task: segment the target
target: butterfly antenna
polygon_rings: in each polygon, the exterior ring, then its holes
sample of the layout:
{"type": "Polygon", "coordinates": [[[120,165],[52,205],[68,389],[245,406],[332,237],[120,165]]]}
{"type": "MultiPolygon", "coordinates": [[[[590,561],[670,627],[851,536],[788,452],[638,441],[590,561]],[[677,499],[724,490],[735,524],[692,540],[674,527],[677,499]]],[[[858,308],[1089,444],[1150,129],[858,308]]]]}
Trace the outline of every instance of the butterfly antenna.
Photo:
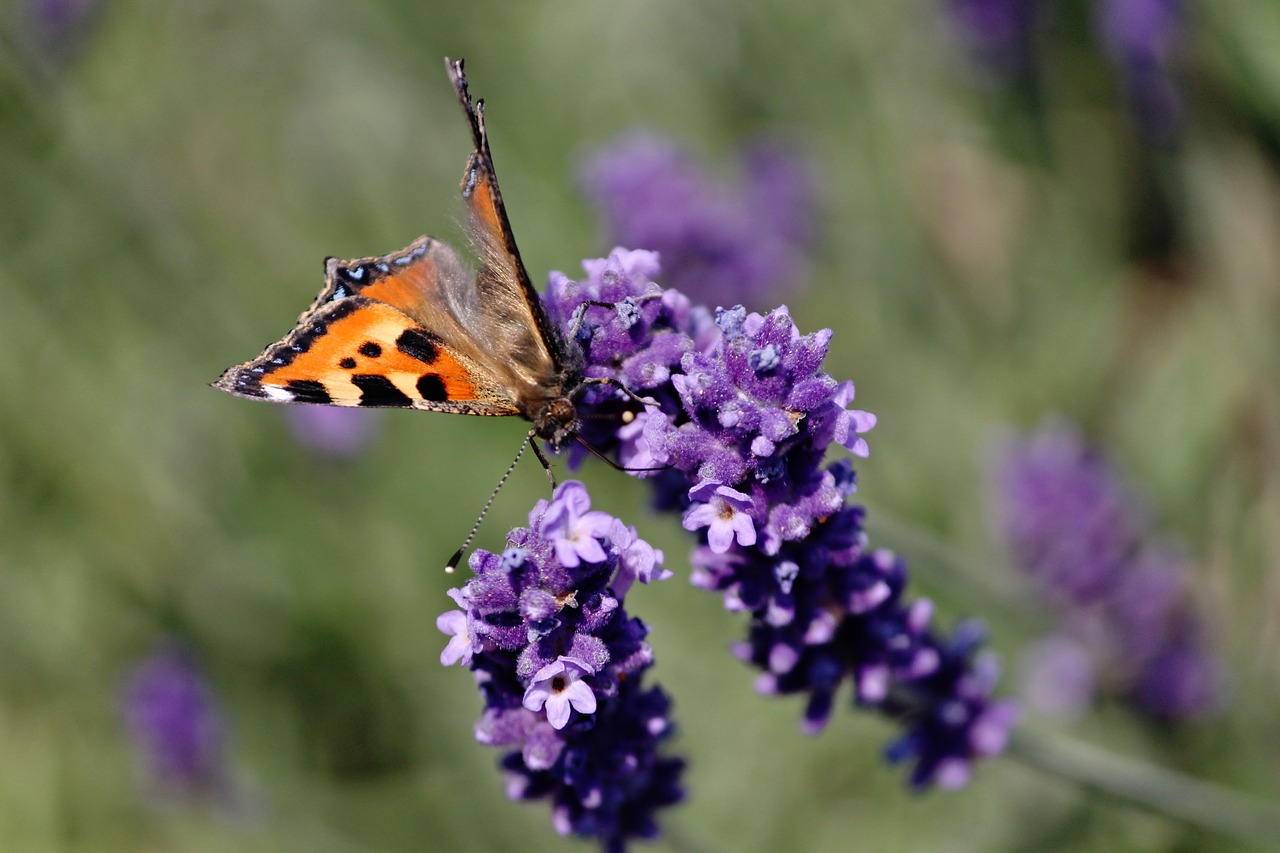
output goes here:
{"type": "Polygon", "coordinates": [[[529,443],[526,439],[521,445],[515,457],[493,490],[461,547],[454,554],[447,563],[445,569],[446,573],[452,574],[475,537],[482,523],[498,494],[516,467],[529,443]]]}

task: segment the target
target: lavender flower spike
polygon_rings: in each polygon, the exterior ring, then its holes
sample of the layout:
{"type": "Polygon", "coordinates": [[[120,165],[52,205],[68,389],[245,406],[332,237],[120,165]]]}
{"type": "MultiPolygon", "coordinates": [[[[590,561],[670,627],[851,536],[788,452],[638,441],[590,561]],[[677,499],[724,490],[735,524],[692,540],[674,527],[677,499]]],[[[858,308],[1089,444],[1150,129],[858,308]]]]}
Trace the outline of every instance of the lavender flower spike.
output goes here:
{"type": "Polygon", "coordinates": [[[552,800],[554,826],[563,833],[597,838],[606,850],[622,850],[629,839],[657,836],[656,810],[680,801],[683,761],[659,753],[671,730],[669,700],[660,688],[643,686],[643,676],[654,660],[643,623],[627,614],[622,603],[630,586],[671,576],[661,568],[662,553],[638,538],[635,529],[604,512],[593,511],[585,485],[570,481],[557,488],[550,501],[540,501],[530,514],[530,527],[513,530],[503,554],[477,550],[468,560],[475,576],[451,595],[461,608],[441,616],[437,626],[452,637],[441,662],[468,662],[486,704],[475,732],[480,742],[509,749],[502,760],[512,798],[552,800]]]}
{"type": "Polygon", "coordinates": [[[763,671],[756,684],[763,693],[804,695],[803,730],[817,733],[829,718],[837,692],[848,682],[855,704],[879,709],[903,723],[907,733],[891,748],[892,759],[912,761],[911,785],[961,785],[975,760],[999,751],[1014,717],[1012,705],[992,700],[996,668],[979,652],[980,634],[967,628],[948,638],[931,627],[929,603],[905,598],[906,566],[891,553],[870,548],[862,524],[864,510],[848,501],[856,488],[849,460],[823,461],[832,443],[863,457],[869,451],[863,434],[875,425],[874,415],[851,409],[854,387],[821,371],[832,332],[800,333],[783,306],[764,316],[738,307],[710,312],[674,290],[661,291],[652,279],[660,271],[653,253],[617,249],[605,260],[583,262],[586,277],[578,282],[553,273],[546,302],[551,316],[566,325],[577,316],[587,375],[614,379],[648,401],[647,406],[611,390],[583,396],[583,439],[602,452],[670,466],[651,479],[657,507],[682,514],[684,527],[701,538],[692,558],[696,586],[721,592],[726,608],[752,616],[747,639],[737,646],[738,657],[763,671]],[[623,334],[615,303],[631,304],[623,334]]]}

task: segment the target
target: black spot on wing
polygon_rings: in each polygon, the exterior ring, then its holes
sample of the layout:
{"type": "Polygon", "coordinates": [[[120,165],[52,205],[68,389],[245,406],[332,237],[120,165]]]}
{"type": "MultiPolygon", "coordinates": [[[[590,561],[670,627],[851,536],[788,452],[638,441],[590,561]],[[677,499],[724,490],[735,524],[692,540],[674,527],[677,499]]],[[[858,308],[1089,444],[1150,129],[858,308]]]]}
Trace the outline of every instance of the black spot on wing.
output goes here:
{"type": "Polygon", "coordinates": [[[360,389],[361,395],[359,405],[373,407],[412,407],[412,400],[397,388],[387,377],[374,374],[356,374],[351,377],[351,382],[360,389]]]}
{"type": "Polygon", "coordinates": [[[323,383],[315,380],[290,380],[284,387],[294,395],[293,402],[305,403],[328,404],[332,402],[332,398],[323,383]]]}
{"type": "Polygon", "coordinates": [[[376,358],[380,357],[382,353],[382,349],[380,345],[373,341],[365,341],[358,349],[359,352],[369,358],[376,358]]]}
{"type": "Polygon", "coordinates": [[[437,374],[426,373],[419,378],[416,387],[423,400],[435,402],[442,402],[448,399],[447,391],[441,378],[437,374]]]}
{"type": "Polygon", "coordinates": [[[350,357],[346,357],[337,362],[340,368],[349,370],[355,368],[357,363],[355,359],[350,357]]]}
{"type": "Polygon", "coordinates": [[[422,329],[410,328],[402,332],[396,340],[396,346],[399,351],[427,365],[433,364],[438,356],[437,344],[439,340],[422,329]]]}

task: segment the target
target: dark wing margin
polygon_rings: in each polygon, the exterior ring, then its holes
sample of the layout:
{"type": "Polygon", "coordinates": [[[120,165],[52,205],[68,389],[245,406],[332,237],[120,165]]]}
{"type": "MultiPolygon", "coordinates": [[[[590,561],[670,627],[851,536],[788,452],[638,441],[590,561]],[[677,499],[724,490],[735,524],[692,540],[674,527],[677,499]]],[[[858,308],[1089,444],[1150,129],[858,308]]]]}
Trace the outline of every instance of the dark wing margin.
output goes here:
{"type": "MultiPolygon", "coordinates": [[[[478,247],[486,256],[500,251],[506,258],[482,257],[482,263],[505,266],[518,283],[524,303],[536,324],[538,334],[558,373],[565,371],[568,366],[562,336],[546,314],[539,295],[533,286],[521,258],[503,202],[492,160],[485,123],[483,99],[472,102],[462,60],[455,61],[445,58],[446,67],[471,130],[474,149],[468,161],[461,188],[462,194],[468,205],[474,226],[478,228],[486,242],[494,241],[498,244],[478,247]]],[[[483,291],[489,283],[482,268],[477,284],[483,291]]]]}

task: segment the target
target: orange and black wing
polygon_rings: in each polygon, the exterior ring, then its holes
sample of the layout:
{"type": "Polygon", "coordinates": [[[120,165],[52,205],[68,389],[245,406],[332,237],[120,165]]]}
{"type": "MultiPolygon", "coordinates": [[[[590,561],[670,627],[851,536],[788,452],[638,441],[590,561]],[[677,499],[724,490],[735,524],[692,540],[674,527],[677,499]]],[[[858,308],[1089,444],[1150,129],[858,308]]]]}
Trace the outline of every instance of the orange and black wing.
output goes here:
{"type": "Polygon", "coordinates": [[[325,289],[284,339],[268,347],[257,359],[227,370],[214,385],[232,394],[278,402],[419,409],[481,415],[515,415],[521,412],[500,377],[474,355],[466,331],[461,329],[443,300],[453,278],[463,273],[450,247],[424,236],[404,250],[386,256],[349,261],[327,260],[325,289]]]}
{"type": "Polygon", "coordinates": [[[267,348],[257,359],[227,370],[214,386],[240,396],[284,402],[358,406],[388,406],[483,415],[522,415],[531,420],[547,401],[563,395],[566,377],[573,375],[572,353],[546,315],[519,256],[495,176],[484,123],[483,102],[472,103],[461,63],[445,61],[471,130],[474,145],[461,186],[469,214],[469,233],[482,262],[478,274],[470,275],[448,245],[424,236],[398,253],[349,261],[327,259],[325,288],[285,338],[267,348]]]}

